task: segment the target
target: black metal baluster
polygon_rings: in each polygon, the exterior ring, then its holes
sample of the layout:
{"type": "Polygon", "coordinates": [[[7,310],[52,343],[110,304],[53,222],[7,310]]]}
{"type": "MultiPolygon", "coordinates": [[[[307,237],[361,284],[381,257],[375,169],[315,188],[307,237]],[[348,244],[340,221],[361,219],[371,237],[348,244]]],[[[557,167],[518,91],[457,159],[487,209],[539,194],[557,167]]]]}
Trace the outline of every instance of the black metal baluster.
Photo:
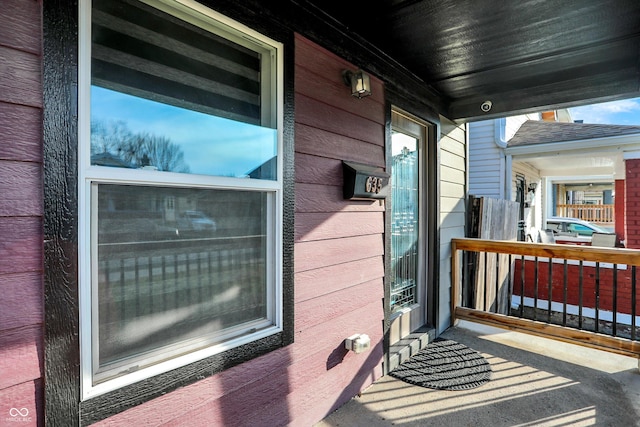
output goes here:
{"type": "Polygon", "coordinates": [[[579,265],[579,307],[578,324],[578,328],[581,329],[583,328],[583,262],[584,261],[580,260],[579,265]]]}
{"type": "Polygon", "coordinates": [[[596,333],[599,332],[599,317],[600,283],[600,262],[596,262],[596,266],[595,289],[595,328],[594,330],[596,333]]]}
{"type": "Polygon", "coordinates": [[[568,260],[564,259],[563,283],[563,318],[562,325],[566,327],[567,321],[567,309],[568,287],[568,260]]]}
{"type": "Polygon", "coordinates": [[[485,252],[483,253],[484,257],[484,275],[483,286],[484,300],[483,309],[484,311],[488,311],[487,306],[487,300],[488,294],[487,296],[488,278],[488,254],[489,253],[485,252]]]}
{"type": "Polygon", "coordinates": [[[547,318],[548,318],[547,322],[551,324],[552,308],[552,293],[553,271],[553,262],[552,258],[549,258],[548,267],[548,309],[547,318]]]}
{"type": "Polygon", "coordinates": [[[513,258],[513,254],[508,254],[507,285],[508,287],[507,292],[508,296],[507,303],[507,314],[511,316],[511,311],[513,292],[512,288],[513,288],[512,272],[513,258]]]}
{"type": "Polygon", "coordinates": [[[618,292],[617,285],[617,271],[618,265],[614,263],[613,274],[613,316],[612,333],[615,338],[617,335],[617,290],[618,292]]]}
{"type": "Polygon", "coordinates": [[[499,274],[500,254],[496,252],[495,257],[496,261],[495,276],[496,274],[495,281],[495,313],[499,313],[500,307],[500,291],[499,280],[500,276],[499,274]]]}
{"type": "Polygon", "coordinates": [[[631,280],[631,339],[636,341],[636,316],[637,294],[636,269],[635,265],[631,267],[632,271],[631,280]]]}
{"type": "Polygon", "coordinates": [[[521,286],[520,295],[520,300],[519,315],[521,318],[524,317],[524,304],[525,282],[525,256],[521,254],[521,279],[520,288],[521,286]]]}
{"type": "MultiPolygon", "coordinates": [[[[468,277],[467,270],[468,266],[467,265],[467,252],[462,250],[462,255],[452,254],[452,256],[459,256],[462,261],[461,276],[460,295],[459,295],[461,303],[461,307],[465,307],[466,296],[467,294],[466,290],[468,277]]],[[[458,284],[453,284],[451,285],[455,286],[458,284]]]]}
{"type": "Polygon", "coordinates": [[[535,257],[534,270],[534,306],[533,315],[534,321],[537,321],[538,297],[539,289],[539,276],[538,278],[539,270],[539,260],[537,256],[535,257]]]}

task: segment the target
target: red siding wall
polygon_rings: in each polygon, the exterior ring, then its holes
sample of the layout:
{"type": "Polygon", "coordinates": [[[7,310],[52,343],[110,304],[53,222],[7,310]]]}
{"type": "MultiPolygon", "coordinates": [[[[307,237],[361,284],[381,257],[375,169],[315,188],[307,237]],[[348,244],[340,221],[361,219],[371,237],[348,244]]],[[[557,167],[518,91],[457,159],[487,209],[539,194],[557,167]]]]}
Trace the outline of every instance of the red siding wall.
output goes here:
{"type": "Polygon", "coordinates": [[[295,341],[292,345],[235,367],[98,423],[98,425],[131,425],[133,420],[144,425],[239,426],[313,425],[382,375],[383,267],[383,251],[384,205],[377,202],[349,202],[342,199],[342,159],[384,166],[384,100],[382,83],[373,79],[373,96],[360,100],[351,96],[341,77],[341,70],[356,68],[299,36],[296,40],[296,97],[295,157],[296,179],[295,253],[295,341]],[[343,349],[344,339],[355,333],[367,333],[372,339],[372,351],[356,355],[343,349]]]}
{"type": "Polygon", "coordinates": [[[42,179],[42,96],[41,73],[41,1],[3,0],[0,15],[0,424],[36,425],[42,418],[43,278],[42,220],[43,212],[42,179]],[[16,410],[20,410],[21,415],[16,415],[16,410]]]}
{"type": "MultiPolygon", "coordinates": [[[[589,266],[583,266],[582,276],[582,306],[586,308],[596,308],[596,299],[600,310],[613,311],[614,304],[613,275],[613,269],[600,267],[598,291],[596,294],[596,279],[598,275],[595,267],[589,266]]],[[[616,281],[617,289],[615,297],[616,313],[632,314],[632,280],[631,265],[628,269],[617,269],[616,281]]],[[[578,306],[580,302],[580,265],[568,265],[567,278],[567,304],[578,306]]],[[[562,303],[564,298],[564,269],[563,264],[553,264],[552,271],[552,301],[562,303]]],[[[538,262],[538,300],[548,300],[548,262],[538,262]]],[[[527,261],[525,267],[524,296],[534,298],[535,294],[535,265],[534,261],[527,261]]],[[[522,285],[521,269],[522,265],[520,260],[515,260],[513,294],[517,296],[521,295],[522,285]]],[[[635,313],[640,313],[640,292],[636,292],[636,306],[635,313]]]]}
{"type": "Polygon", "coordinates": [[[625,239],[625,245],[627,248],[640,249],[640,159],[629,159],[625,161],[626,176],[625,174],[625,230],[626,234],[625,239]]]}

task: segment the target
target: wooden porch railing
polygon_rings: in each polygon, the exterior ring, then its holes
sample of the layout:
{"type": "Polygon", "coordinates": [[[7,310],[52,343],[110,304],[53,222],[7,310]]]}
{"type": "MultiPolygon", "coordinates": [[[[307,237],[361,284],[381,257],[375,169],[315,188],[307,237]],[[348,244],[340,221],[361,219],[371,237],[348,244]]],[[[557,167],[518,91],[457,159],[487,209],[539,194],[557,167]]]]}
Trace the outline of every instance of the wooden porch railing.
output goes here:
{"type": "Polygon", "coordinates": [[[577,218],[586,221],[600,223],[615,223],[614,204],[609,204],[592,205],[586,204],[558,204],[556,207],[556,216],[577,218]]]}
{"type": "Polygon", "coordinates": [[[452,293],[451,297],[452,323],[458,318],[520,331],[640,358],[640,294],[636,276],[636,268],[640,263],[640,251],[635,250],[472,239],[452,239],[452,293]]]}

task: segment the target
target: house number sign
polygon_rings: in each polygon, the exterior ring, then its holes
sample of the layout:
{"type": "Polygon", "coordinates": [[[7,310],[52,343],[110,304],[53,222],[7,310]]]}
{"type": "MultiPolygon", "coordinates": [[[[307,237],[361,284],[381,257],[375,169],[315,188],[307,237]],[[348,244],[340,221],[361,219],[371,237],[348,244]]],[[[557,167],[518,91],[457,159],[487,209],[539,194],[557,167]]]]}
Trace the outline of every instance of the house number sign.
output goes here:
{"type": "Polygon", "coordinates": [[[343,176],[344,184],[343,191],[345,199],[354,200],[371,200],[384,199],[387,195],[388,191],[389,175],[381,168],[369,165],[343,161],[343,176]]]}
{"type": "Polygon", "coordinates": [[[366,179],[365,184],[365,191],[368,193],[373,193],[378,194],[380,193],[382,189],[383,181],[381,177],[372,176],[368,176],[366,179]]]}

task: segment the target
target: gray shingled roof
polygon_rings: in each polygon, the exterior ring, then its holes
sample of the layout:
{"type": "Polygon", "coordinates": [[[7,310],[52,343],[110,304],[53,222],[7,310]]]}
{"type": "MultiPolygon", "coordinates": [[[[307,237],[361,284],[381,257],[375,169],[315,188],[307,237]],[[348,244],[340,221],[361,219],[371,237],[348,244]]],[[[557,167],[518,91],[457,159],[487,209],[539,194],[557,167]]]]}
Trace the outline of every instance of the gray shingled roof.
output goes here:
{"type": "Polygon", "coordinates": [[[611,125],[576,123],[552,122],[530,120],[523,123],[512,139],[508,141],[508,147],[579,140],[620,136],[625,135],[638,134],[640,143],[640,126],[611,125]]]}

